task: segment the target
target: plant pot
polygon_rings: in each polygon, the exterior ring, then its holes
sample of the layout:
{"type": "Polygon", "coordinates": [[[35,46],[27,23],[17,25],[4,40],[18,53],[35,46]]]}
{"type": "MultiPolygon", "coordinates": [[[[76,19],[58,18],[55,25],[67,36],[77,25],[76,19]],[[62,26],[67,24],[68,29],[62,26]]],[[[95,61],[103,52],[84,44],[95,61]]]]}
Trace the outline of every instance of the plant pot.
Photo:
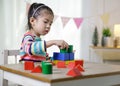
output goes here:
{"type": "Polygon", "coordinates": [[[112,45],[111,42],[111,37],[104,37],[103,35],[101,45],[104,47],[110,47],[112,45]]]}

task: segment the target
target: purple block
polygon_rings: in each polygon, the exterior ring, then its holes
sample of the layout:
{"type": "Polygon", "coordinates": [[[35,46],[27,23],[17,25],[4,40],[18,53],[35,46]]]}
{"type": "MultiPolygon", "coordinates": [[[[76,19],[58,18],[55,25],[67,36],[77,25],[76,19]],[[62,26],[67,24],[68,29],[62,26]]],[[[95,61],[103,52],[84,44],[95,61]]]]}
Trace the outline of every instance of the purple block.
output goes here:
{"type": "Polygon", "coordinates": [[[69,60],[74,60],[74,53],[69,53],[69,60]]]}

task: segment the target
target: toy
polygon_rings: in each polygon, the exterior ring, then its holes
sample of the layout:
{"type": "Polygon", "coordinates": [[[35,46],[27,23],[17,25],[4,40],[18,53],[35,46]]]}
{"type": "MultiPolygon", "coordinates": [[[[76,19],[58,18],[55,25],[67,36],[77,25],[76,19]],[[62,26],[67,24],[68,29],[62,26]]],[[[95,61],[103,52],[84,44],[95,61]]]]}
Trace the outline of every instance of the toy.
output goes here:
{"type": "Polygon", "coordinates": [[[74,68],[72,69],[67,72],[67,75],[72,76],[74,77],[82,75],[81,74],[81,72],[76,68],[74,68]]]}
{"type": "Polygon", "coordinates": [[[40,65],[37,66],[30,72],[35,73],[41,73],[42,71],[42,67],[41,69],[40,65]]]}
{"type": "Polygon", "coordinates": [[[66,68],[66,66],[65,61],[58,61],[57,66],[57,68],[66,68]]]}
{"type": "Polygon", "coordinates": [[[34,62],[30,61],[25,61],[24,65],[24,69],[27,70],[33,70],[34,68],[34,62]]]}
{"type": "Polygon", "coordinates": [[[52,74],[52,63],[44,61],[42,61],[42,73],[45,74],[52,74]]]}

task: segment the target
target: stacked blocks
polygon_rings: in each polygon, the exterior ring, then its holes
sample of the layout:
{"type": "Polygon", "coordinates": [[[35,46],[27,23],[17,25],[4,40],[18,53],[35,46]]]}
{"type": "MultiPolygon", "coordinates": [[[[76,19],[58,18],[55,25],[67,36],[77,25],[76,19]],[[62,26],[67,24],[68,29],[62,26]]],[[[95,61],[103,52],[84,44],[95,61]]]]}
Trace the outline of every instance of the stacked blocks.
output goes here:
{"type": "Polygon", "coordinates": [[[74,45],[69,45],[68,51],[67,49],[60,49],[60,53],[58,52],[54,52],[53,54],[53,58],[54,60],[58,60],[65,61],[74,60],[73,46],[74,45]]]}

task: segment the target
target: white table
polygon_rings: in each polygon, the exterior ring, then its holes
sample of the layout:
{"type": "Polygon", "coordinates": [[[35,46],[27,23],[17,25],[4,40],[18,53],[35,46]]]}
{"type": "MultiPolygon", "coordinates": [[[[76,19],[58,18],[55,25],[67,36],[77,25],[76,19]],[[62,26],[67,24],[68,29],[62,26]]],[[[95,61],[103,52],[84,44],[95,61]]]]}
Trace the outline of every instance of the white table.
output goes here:
{"type": "MultiPolygon", "coordinates": [[[[7,80],[12,81],[25,86],[109,86],[113,85],[120,84],[120,66],[118,65],[114,65],[102,64],[86,62],[84,65],[85,71],[86,72],[82,72],[82,76],[75,77],[67,76],[66,73],[67,73],[69,69],[67,68],[63,68],[59,69],[54,66],[53,70],[53,74],[47,75],[45,75],[41,73],[32,73],[29,71],[24,70],[23,65],[24,64],[15,64],[1,65],[0,68],[0,78],[2,78],[7,80]]],[[[0,85],[1,86],[3,86],[1,82],[0,85]]],[[[1,80],[2,83],[2,79],[1,80]]]]}

